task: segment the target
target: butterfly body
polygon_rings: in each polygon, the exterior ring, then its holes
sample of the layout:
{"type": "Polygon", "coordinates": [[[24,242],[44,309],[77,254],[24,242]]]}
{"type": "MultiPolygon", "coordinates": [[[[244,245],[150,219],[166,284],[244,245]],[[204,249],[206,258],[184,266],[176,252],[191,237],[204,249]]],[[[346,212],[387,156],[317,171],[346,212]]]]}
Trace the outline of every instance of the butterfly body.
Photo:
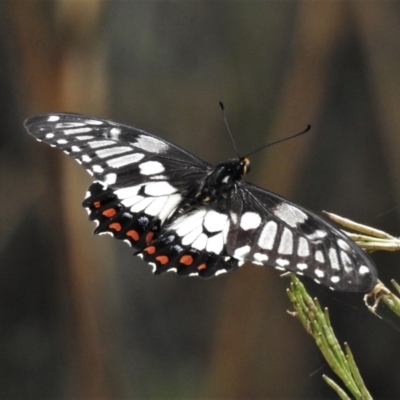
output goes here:
{"type": "Polygon", "coordinates": [[[75,114],[61,113],[35,116],[27,120],[25,125],[29,133],[39,140],[61,149],[81,163],[96,180],[90,187],[83,205],[88,211],[90,219],[97,222],[95,233],[111,233],[115,238],[128,242],[139,256],[152,266],[156,274],[174,270],[180,275],[193,275],[209,277],[234,270],[246,261],[308,276],[335,290],[367,292],[375,286],[377,279],[376,270],[370,257],[338,229],[318,216],[273,193],[246,182],[242,179],[251,170],[248,158],[238,158],[221,163],[214,167],[184,150],[147,132],[111,121],[75,114]]]}

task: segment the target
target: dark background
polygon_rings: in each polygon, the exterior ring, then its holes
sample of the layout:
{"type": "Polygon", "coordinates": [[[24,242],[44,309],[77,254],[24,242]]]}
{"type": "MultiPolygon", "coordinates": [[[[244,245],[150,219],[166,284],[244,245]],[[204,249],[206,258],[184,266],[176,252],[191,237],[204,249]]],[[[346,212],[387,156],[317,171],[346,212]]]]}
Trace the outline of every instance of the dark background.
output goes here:
{"type": "MultiPolygon", "coordinates": [[[[285,311],[292,308],[285,293],[290,281],[272,270],[252,265],[213,280],[183,279],[171,273],[154,278],[149,267],[133,256],[126,244],[90,234],[94,228],[80,204],[90,179],[82,168],[64,154],[32,140],[23,129],[23,119],[38,112],[70,111],[101,116],[134,125],[172,141],[214,164],[235,155],[217,101],[225,102],[229,122],[241,153],[246,153],[266,143],[301,131],[310,123],[313,128],[309,134],[253,155],[253,171],[248,179],[318,212],[324,209],[400,235],[400,2],[228,1],[0,1],[0,5],[0,392],[1,399],[76,399],[199,398],[222,399],[335,398],[334,392],[322,381],[321,374],[336,378],[299,322],[285,311]]],[[[304,279],[309,291],[330,309],[332,323],[340,341],[349,342],[366,384],[375,398],[400,398],[400,330],[368,313],[360,295],[335,293],[304,279]]],[[[389,285],[390,279],[400,280],[399,253],[373,254],[382,280],[389,285]]]]}

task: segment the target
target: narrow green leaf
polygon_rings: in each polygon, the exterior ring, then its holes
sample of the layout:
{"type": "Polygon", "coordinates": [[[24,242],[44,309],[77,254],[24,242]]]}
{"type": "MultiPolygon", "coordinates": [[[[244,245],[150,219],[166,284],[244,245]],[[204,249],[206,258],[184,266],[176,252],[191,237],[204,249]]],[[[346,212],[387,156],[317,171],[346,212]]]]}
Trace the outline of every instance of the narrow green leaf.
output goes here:
{"type": "Polygon", "coordinates": [[[335,390],[339,397],[343,400],[351,400],[351,398],[345,393],[343,389],[339,386],[331,379],[325,375],[323,375],[323,378],[328,385],[334,390],[335,390]]]}

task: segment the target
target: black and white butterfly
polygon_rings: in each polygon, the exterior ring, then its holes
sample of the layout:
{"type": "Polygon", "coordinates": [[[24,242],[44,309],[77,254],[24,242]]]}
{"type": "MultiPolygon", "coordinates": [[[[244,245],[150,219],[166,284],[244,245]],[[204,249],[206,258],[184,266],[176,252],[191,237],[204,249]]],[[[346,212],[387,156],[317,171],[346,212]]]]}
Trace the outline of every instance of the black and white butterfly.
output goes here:
{"type": "Polygon", "coordinates": [[[173,144],[139,129],[110,121],[78,114],[59,113],[34,116],[25,121],[26,130],[37,139],[62,150],[82,164],[96,180],[89,188],[83,206],[87,208],[90,219],[98,222],[94,233],[110,233],[117,239],[125,240],[132,246],[136,254],[152,265],[156,274],[174,270],[180,275],[197,275],[201,277],[210,277],[236,269],[246,261],[307,276],[332,289],[351,292],[369,292],[377,283],[377,274],[371,258],[342,232],[316,215],[275,194],[243,181],[250,167],[248,158],[238,158],[213,166],[173,144]]]}

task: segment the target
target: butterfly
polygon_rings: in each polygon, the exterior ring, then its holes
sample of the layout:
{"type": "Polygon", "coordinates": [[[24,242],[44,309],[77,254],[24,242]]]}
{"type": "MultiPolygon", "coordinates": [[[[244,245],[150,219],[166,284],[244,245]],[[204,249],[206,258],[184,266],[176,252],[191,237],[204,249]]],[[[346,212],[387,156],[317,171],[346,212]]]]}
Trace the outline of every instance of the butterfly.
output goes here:
{"type": "Polygon", "coordinates": [[[132,247],[136,255],[152,266],[155,274],[174,271],[181,275],[211,277],[234,270],[246,262],[270,267],[306,276],[334,290],[353,292],[369,292],[377,283],[377,273],[371,258],[341,231],[315,214],[278,195],[243,180],[251,168],[248,157],[239,157],[213,166],[172,143],[139,129],[104,119],[71,113],[55,113],[33,116],[25,121],[26,131],[38,140],[60,149],[80,163],[95,179],[89,188],[83,204],[89,214],[89,219],[97,223],[95,234],[110,233],[117,239],[124,240],[132,247]]]}

